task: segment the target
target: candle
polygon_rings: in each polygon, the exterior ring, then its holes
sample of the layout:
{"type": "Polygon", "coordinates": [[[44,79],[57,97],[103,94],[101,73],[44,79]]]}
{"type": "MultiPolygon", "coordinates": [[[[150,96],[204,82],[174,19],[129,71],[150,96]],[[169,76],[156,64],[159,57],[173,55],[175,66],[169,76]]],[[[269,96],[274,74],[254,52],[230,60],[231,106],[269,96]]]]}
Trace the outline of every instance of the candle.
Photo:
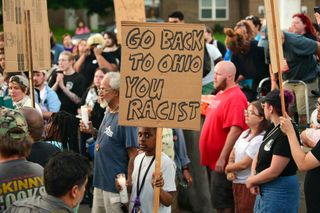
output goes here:
{"type": "Polygon", "coordinates": [[[126,179],[125,174],[121,173],[117,175],[117,180],[119,184],[121,187],[121,191],[119,192],[120,196],[120,202],[123,203],[128,203],[128,196],[126,184],[126,179]]]}

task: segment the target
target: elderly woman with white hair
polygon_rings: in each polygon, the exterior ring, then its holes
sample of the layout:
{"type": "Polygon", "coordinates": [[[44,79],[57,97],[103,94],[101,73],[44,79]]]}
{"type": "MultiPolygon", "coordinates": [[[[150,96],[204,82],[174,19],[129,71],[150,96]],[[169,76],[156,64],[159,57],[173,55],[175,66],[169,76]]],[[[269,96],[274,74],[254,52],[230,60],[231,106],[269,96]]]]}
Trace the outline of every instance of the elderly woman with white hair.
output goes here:
{"type": "MultiPolygon", "coordinates": [[[[15,75],[9,78],[9,95],[11,96],[13,103],[14,108],[16,109],[20,109],[23,107],[33,107],[31,98],[27,95],[29,84],[28,80],[25,76],[21,75],[15,75]]],[[[35,107],[40,114],[42,115],[42,113],[41,109],[37,103],[35,103],[35,107]]]]}

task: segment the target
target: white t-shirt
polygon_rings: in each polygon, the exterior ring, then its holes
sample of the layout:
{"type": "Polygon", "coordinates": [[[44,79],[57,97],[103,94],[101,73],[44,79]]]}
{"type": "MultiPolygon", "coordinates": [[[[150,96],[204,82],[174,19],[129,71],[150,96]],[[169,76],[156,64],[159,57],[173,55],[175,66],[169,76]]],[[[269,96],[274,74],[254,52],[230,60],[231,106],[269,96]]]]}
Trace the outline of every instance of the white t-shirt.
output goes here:
{"type": "Polygon", "coordinates": [[[222,56],[218,48],[215,46],[211,44],[206,43],[207,50],[211,60],[211,69],[209,73],[202,79],[202,85],[205,85],[210,83],[213,82],[213,78],[214,68],[215,62],[213,62],[219,58],[219,57],[223,57],[222,56]]]}
{"type": "MultiPolygon", "coordinates": [[[[135,158],[134,163],[134,169],[132,175],[132,180],[133,184],[129,207],[129,212],[133,211],[132,210],[137,193],[137,179],[139,171],[140,164],[144,156],[142,164],[139,181],[141,187],[141,183],[145,173],[153,157],[154,156],[145,156],[145,153],[141,153],[135,158]]],[[[141,204],[140,208],[143,213],[148,213],[153,211],[153,194],[154,190],[151,184],[152,178],[152,174],[154,173],[155,165],[155,159],[146,177],[146,179],[140,195],[140,200],[141,204]]],[[[163,190],[170,192],[176,191],[175,178],[176,169],[174,163],[166,154],[162,153],[161,160],[161,171],[163,176],[164,182],[163,190]]],[[[167,207],[160,203],[159,209],[158,213],[171,213],[171,206],[167,207]]]]}
{"type": "MultiPolygon", "coordinates": [[[[235,162],[238,162],[243,159],[244,156],[247,155],[252,159],[253,159],[258,151],[261,144],[262,143],[265,132],[263,132],[253,138],[249,141],[248,142],[249,137],[243,138],[248,135],[249,129],[242,133],[236,142],[234,146],[235,156],[235,162]]],[[[236,176],[236,179],[232,182],[236,183],[240,183],[245,184],[245,183],[247,179],[251,174],[251,166],[247,168],[247,169],[235,172],[236,176]]]]}

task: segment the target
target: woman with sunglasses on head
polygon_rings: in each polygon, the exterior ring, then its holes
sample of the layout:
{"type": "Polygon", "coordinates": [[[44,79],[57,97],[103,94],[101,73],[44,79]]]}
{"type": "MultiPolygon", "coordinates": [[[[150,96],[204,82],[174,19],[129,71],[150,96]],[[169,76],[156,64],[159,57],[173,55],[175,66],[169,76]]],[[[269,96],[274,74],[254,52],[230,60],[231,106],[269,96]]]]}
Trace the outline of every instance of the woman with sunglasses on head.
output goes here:
{"type": "Polygon", "coordinates": [[[233,192],[235,203],[235,208],[236,212],[253,212],[253,208],[256,196],[250,193],[249,189],[246,188],[245,182],[251,173],[251,165],[254,158],[262,142],[265,131],[268,125],[268,121],[264,118],[264,112],[260,102],[255,100],[254,102],[250,103],[247,110],[245,110],[245,121],[249,128],[249,129],[243,132],[240,136],[236,142],[232,151],[230,154],[229,161],[225,169],[227,176],[228,180],[233,181],[233,192]]]}
{"type": "MultiPolygon", "coordinates": [[[[28,91],[29,83],[28,79],[24,76],[22,75],[15,75],[11,77],[10,76],[9,83],[9,88],[8,86],[9,91],[9,95],[11,96],[13,103],[14,108],[16,109],[20,109],[23,107],[33,107],[31,98],[27,95],[28,91]]],[[[35,103],[35,107],[40,114],[42,115],[42,113],[41,109],[37,103],[35,103]]]]}
{"type": "MultiPolygon", "coordinates": [[[[266,132],[258,152],[252,164],[252,175],[246,180],[246,185],[253,194],[257,195],[254,207],[254,213],[273,213],[284,212],[297,213],[299,205],[299,186],[298,179],[296,175],[297,167],[292,157],[287,137],[280,129],[280,117],[282,114],[280,96],[279,90],[273,90],[266,95],[263,101],[264,114],[266,119],[272,122],[272,123],[266,132]]],[[[285,107],[287,113],[294,99],[294,98],[292,93],[288,91],[284,91],[285,107]]],[[[299,136],[298,131],[295,131],[296,135],[299,136]]]]}

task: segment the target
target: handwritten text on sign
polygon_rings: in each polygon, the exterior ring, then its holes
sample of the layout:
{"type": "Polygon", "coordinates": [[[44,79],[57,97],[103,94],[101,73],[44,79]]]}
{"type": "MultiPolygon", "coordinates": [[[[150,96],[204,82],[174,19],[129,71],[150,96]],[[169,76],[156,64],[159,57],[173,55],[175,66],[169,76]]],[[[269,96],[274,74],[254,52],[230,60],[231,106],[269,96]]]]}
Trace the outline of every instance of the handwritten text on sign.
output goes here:
{"type": "Polygon", "coordinates": [[[123,47],[121,70],[120,109],[120,123],[128,125],[138,126],[171,127],[193,129],[199,129],[200,119],[200,106],[201,84],[203,57],[203,27],[198,25],[157,24],[147,23],[127,23],[122,25],[123,29],[122,41],[123,47]]]}

